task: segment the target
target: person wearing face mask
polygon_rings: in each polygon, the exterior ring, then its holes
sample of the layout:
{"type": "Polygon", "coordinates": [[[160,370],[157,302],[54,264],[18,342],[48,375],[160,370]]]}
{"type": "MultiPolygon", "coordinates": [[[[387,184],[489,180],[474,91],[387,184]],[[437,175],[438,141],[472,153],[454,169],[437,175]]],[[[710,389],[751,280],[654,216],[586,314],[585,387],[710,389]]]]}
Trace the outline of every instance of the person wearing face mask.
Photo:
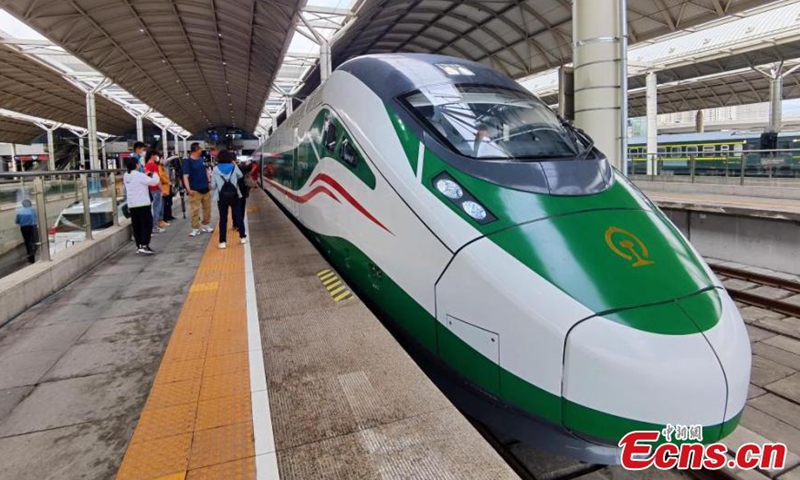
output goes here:
{"type": "Polygon", "coordinates": [[[161,178],[159,174],[161,158],[160,152],[153,150],[149,150],[146,155],[145,173],[152,174],[152,178],[159,179],[157,184],[149,186],[149,192],[151,200],[152,210],[152,233],[164,233],[165,231],[161,224],[163,221],[163,207],[161,178]]]}

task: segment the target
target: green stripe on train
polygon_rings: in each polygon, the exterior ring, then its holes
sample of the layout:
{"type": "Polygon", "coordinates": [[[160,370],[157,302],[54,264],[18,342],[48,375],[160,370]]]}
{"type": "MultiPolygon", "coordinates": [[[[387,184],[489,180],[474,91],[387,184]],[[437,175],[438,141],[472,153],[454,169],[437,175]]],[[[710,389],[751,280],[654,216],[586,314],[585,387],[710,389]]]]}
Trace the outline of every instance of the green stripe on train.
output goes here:
{"type": "MultiPolygon", "coordinates": [[[[305,229],[308,235],[317,239],[333,264],[346,280],[409,334],[430,351],[438,355],[452,368],[479,387],[530,414],[557,424],[564,424],[567,418],[567,427],[577,433],[603,440],[610,444],[616,444],[629,431],[647,429],[660,429],[665,426],[617,416],[580,405],[548,392],[529,383],[491,361],[440,324],[429,312],[411,297],[385,273],[378,274],[374,262],[353,244],[341,238],[321,235],[305,229]]],[[[731,432],[739,423],[739,415],[722,424],[704,426],[704,442],[714,442],[731,432]]]]}

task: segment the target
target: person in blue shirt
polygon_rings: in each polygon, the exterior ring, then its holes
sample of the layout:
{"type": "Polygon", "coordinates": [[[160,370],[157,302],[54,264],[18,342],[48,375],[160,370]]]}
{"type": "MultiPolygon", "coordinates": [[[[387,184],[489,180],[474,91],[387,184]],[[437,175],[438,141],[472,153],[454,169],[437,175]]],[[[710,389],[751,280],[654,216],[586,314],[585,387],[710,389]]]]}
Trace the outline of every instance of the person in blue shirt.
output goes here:
{"type": "Polygon", "coordinates": [[[136,142],[133,147],[133,152],[131,157],[136,159],[139,165],[138,171],[144,173],[145,169],[145,154],[147,150],[147,145],[142,142],[136,142]]]}
{"type": "Polygon", "coordinates": [[[19,225],[25,246],[28,260],[31,264],[35,262],[35,255],[37,248],[36,242],[37,234],[37,213],[29,199],[24,199],[20,207],[16,211],[15,223],[19,225]]]}
{"type": "Polygon", "coordinates": [[[190,156],[183,161],[182,168],[183,181],[186,191],[190,198],[190,206],[192,230],[189,235],[195,238],[202,233],[211,233],[215,230],[210,226],[211,216],[211,201],[212,197],[209,171],[202,156],[202,150],[199,143],[192,143],[190,149],[190,156]],[[202,224],[200,218],[200,212],[201,206],[203,211],[202,224]]]}

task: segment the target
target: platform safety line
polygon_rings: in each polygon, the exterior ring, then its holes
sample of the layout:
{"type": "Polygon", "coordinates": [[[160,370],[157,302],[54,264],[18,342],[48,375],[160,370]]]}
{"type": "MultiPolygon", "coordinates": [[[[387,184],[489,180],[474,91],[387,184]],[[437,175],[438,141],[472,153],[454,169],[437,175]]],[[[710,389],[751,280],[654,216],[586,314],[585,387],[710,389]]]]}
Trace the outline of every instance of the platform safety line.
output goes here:
{"type": "MultiPolygon", "coordinates": [[[[263,351],[258,314],[251,246],[249,242],[245,246],[245,276],[249,367],[250,375],[251,396],[255,457],[256,480],[280,480],[277,457],[267,383],[263,357],[263,351]]],[[[244,219],[248,232],[250,229],[247,214],[244,219]]]]}

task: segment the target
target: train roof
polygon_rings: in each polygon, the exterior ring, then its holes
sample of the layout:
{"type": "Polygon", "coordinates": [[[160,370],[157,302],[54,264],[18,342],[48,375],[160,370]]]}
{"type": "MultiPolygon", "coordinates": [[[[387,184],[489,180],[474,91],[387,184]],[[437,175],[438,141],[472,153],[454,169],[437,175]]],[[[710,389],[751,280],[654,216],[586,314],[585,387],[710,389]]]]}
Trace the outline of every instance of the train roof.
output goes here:
{"type": "Polygon", "coordinates": [[[398,53],[367,55],[350,60],[340,66],[336,71],[345,71],[353,75],[363,82],[381,97],[386,102],[401,95],[427,86],[447,84],[477,84],[502,87],[528,93],[522,86],[500,72],[480,63],[448,56],[428,54],[398,53]]]}
{"type": "MultiPolygon", "coordinates": [[[[754,132],[740,133],[733,131],[721,132],[696,133],[674,134],[666,134],[658,135],[657,139],[658,143],[688,143],[718,141],[742,141],[746,140],[759,139],[762,133],[758,132],[754,132]]],[[[638,136],[629,138],[629,144],[632,145],[646,144],[647,140],[646,136],[638,136]]],[[[785,137],[800,136],[800,132],[781,132],[778,137],[785,137]]]]}

